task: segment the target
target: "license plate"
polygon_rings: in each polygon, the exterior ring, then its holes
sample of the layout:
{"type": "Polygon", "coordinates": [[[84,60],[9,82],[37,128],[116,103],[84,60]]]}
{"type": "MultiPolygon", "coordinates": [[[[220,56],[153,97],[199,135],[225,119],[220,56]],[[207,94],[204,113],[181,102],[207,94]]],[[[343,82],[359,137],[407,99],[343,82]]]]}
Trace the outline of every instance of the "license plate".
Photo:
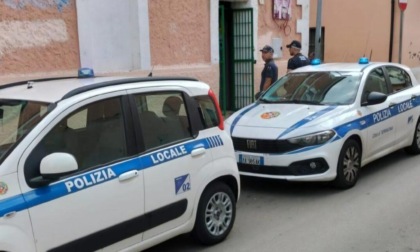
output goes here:
{"type": "Polygon", "coordinates": [[[239,154],[239,163],[249,164],[254,165],[264,165],[264,158],[260,156],[246,155],[239,154]]]}

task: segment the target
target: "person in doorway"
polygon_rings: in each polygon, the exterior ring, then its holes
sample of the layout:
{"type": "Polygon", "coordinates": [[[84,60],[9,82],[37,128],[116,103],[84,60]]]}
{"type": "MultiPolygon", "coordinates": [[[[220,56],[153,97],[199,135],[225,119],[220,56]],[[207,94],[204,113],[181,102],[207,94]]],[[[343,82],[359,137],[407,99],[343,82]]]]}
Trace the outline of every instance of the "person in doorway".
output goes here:
{"type": "Polygon", "coordinates": [[[265,64],[264,68],[261,74],[261,78],[260,87],[259,91],[261,92],[266,90],[269,87],[277,80],[278,76],[278,68],[273,59],[273,55],[274,51],[272,47],[268,45],[266,45],[260,50],[262,53],[262,59],[264,60],[265,64]]]}
{"type": "Polygon", "coordinates": [[[287,71],[288,72],[289,72],[300,67],[305,66],[310,64],[310,60],[305,56],[301,53],[301,44],[298,40],[293,40],[291,43],[286,46],[289,50],[290,54],[293,57],[288,60],[287,71]]]}

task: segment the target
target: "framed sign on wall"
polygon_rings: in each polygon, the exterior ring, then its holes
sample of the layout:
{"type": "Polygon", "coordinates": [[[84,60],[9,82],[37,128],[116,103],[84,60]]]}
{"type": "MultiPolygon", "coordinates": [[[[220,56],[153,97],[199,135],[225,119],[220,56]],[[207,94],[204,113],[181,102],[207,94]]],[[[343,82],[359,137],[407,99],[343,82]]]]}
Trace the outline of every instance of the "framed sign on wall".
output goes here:
{"type": "Polygon", "coordinates": [[[273,19],[282,20],[287,20],[291,19],[291,0],[273,0],[273,19]]]}

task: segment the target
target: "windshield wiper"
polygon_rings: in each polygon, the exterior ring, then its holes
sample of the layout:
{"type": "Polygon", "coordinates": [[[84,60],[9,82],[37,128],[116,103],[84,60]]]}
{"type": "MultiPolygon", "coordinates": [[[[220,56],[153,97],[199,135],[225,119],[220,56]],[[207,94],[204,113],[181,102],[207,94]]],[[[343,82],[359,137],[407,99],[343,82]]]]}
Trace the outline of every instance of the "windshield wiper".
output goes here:
{"type": "Polygon", "coordinates": [[[263,98],[259,98],[261,99],[257,100],[265,103],[274,103],[275,101],[270,100],[263,98]]]}

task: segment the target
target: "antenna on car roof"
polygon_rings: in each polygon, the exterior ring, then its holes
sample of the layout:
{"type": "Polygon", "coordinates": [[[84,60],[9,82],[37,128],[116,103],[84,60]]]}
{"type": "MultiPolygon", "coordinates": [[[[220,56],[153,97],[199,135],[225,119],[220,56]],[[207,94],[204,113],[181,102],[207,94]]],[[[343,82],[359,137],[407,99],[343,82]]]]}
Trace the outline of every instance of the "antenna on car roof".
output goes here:
{"type": "Polygon", "coordinates": [[[371,49],[369,59],[369,61],[371,61],[372,53],[373,53],[373,49],[371,49]]]}
{"type": "Polygon", "coordinates": [[[152,75],[152,72],[154,68],[154,66],[152,66],[152,68],[149,74],[148,73],[148,77],[152,77],[153,73],[152,75]]]}
{"type": "Polygon", "coordinates": [[[368,44],[370,35],[370,31],[369,31],[366,41],[365,48],[364,52],[363,57],[365,57],[368,44]]]}

